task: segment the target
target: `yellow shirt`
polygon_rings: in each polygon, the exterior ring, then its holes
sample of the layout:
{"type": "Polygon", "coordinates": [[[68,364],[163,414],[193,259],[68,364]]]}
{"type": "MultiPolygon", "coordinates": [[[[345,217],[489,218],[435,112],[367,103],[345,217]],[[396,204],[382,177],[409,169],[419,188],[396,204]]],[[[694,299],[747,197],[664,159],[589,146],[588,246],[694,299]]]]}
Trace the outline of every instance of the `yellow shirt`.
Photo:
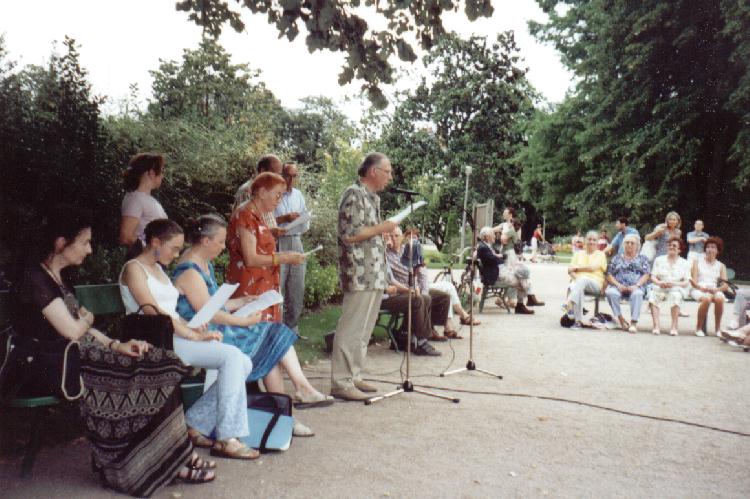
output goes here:
{"type": "Polygon", "coordinates": [[[600,287],[603,286],[604,278],[607,268],[607,260],[603,251],[597,250],[590,254],[584,250],[574,254],[570,265],[572,267],[593,267],[597,269],[595,272],[576,272],[577,278],[588,278],[597,283],[600,287]]]}

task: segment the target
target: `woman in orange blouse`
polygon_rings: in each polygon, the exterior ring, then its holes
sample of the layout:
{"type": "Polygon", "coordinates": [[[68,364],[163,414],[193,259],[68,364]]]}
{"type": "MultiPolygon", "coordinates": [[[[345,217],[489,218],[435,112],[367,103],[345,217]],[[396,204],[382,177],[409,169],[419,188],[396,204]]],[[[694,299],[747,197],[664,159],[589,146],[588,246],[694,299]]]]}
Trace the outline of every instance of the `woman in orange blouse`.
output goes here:
{"type": "MultiPolygon", "coordinates": [[[[264,172],[257,176],[250,186],[251,199],[239,206],[231,216],[227,237],[230,261],[225,280],[231,283],[239,283],[239,288],[234,292],[234,297],[258,295],[270,290],[279,290],[280,282],[280,264],[301,264],[305,259],[304,254],[297,252],[276,253],[276,241],[270,230],[263,220],[263,214],[274,211],[287,187],[286,182],[280,175],[270,172],[264,172]]],[[[281,322],[281,313],[279,304],[262,311],[262,321],[281,322]]]]}

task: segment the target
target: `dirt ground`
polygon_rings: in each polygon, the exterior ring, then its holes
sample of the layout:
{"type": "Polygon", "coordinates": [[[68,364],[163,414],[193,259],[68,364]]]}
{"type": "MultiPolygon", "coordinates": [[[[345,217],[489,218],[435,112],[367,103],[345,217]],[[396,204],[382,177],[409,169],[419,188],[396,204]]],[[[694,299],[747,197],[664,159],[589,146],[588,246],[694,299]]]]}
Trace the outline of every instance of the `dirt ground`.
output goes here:
{"type": "MultiPolygon", "coordinates": [[[[745,419],[750,412],[750,398],[737,380],[745,377],[750,355],[731,349],[713,337],[693,337],[696,304],[686,305],[691,317],[681,319],[679,337],[650,335],[650,315],[642,316],[639,335],[613,331],[563,330],[558,323],[566,279],[564,265],[536,264],[531,267],[536,294],[548,303],[533,316],[508,315],[491,303],[479,317],[484,324],[475,328],[475,358],[477,366],[503,375],[502,381],[473,371],[443,378],[436,376],[447,368],[463,367],[468,355],[469,338],[435,345],[443,354],[442,358],[413,358],[412,379],[417,387],[442,387],[433,391],[461,398],[457,404],[411,392],[370,406],[342,402],[328,408],[297,411],[296,415],[318,433],[314,438],[295,439],[290,450],[248,463],[221,460],[218,479],[211,485],[166,487],[156,497],[212,498],[272,497],[327,498],[380,497],[658,497],[663,498],[750,497],[750,483],[745,462],[750,453],[750,437],[730,432],[750,432],[745,419]],[[509,395],[513,394],[564,399],[568,401],[509,395]]],[[[63,447],[43,449],[30,480],[17,479],[17,463],[2,466],[0,473],[4,498],[117,497],[100,487],[89,470],[87,444],[82,440],[63,447]]],[[[400,382],[399,369],[402,358],[381,344],[369,348],[368,377],[388,391],[400,382]]],[[[317,386],[328,391],[329,364],[325,360],[307,372],[317,386]]],[[[662,324],[669,324],[664,310],[662,324]]]]}

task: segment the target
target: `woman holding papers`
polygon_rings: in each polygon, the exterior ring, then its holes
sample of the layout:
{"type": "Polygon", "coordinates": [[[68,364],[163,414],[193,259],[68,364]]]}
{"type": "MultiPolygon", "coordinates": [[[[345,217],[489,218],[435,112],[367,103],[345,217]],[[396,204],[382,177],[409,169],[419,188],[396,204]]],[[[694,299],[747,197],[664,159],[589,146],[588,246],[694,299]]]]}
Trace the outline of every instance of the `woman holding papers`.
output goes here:
{"type": "MultiPolygon", "coordinates": [[[[224,342],[236,346],[253,361],[253,369],[247,379],[251,381],[263,378],[265,387],[268,391],[284,393],[284,383],[280,366],[286,370],[296,390],[295,400],[301,404],[309,405],[330,405],[333,399],[317,391],[306,378],[300,366],[293,344],[297,339],[297,335],[283,323],[261,322],[261,313],[257,312],[247,316],[232,314],[226,310],[237,310],[255,297],[244,297],[227,301],[224,309],[217,312],[211,319],[208,329],[216,329],[222,333],[224,342]]],[[[177,308],[178,313],[186,320],[190,320],[209,300],[219,289],[211,261],[224,251],[227,232],[225,220],[215,215],[205,215],[192,222],[187,231],[187,238],[190,246],[181,257],[173,274],[174,282],[180,293],[177,308]]]]}
{"type": "Polygon", "coordinates": [[[249,434],[245,380],[252,370],[252,361],[236,347],[221,342],[222,336],[221,332],[189,328],[176,312],[179,293],[160,265],[170,265],[184,245],[183,229],[174,222],[167,219],[158,219],[149,223],[145,228],[146,245],[141,254],[126,263],[121,272],[119,280],[121,295],[127,313],[157,314],[153,307],[139,308],[148,304],[156,305],[159,313],[171,316],[174,328],[174,351],[186,365],[218,370],[218,379],[186,413],[185,418],[193,445],[200,447],[212,447],[211,455],[239,459],[254,459],[260,456],[257,451],[248,447],[238,439],[249,434]],[[216,442],[206,437],[213,433],[217,436],[216,442]]]}
{"type": "MultiPolygon", "coordinates": [[[[239,283],[239,288],[234,292],[235,297],[258,295],[270,290],[279,290],[280,282],[280,264],[301,264],[306,260],[303,253],[291,251],[276,254],[276,241],[269,228],[263,220],[263,214],[274,211],[287,187],[286,182],[282,176],[271,172],[263,172],[256,177],[250,186],[252,198],[238,207],[231,216],[228,233],[228,242],[230,262],[226,275],[226,282],[239,283]]],[[[262,312],[262,321],[282,322],[281,311],[278,304],[262,312]]]]}

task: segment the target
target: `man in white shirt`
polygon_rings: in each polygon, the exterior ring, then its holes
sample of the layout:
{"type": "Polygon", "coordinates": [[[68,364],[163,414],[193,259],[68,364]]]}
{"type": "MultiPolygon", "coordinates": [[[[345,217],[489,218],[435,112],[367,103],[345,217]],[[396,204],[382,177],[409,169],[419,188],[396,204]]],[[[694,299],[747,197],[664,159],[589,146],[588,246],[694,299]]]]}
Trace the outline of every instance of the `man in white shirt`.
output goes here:
{"type": "MultiPolygon", "coordinates": [[[[284,163],[282,170],[282,175],[287,183],[287,189],[284,193],[274,213],[277,222],[280,228],[285,230],[278,238],[278,252],[291,251],[304,252],[301,236],[309,230],[309,221],[287,230],[284,228],[307,211],[304,198],[301,192],[295,187],[299,174],[297,166],[293,163],[284,163]]],[[[298,321],[303,309],[306,263],[295,264],[281,264],[280,286],[284,299],[283,323],[298,333],[298,321]]]]}

